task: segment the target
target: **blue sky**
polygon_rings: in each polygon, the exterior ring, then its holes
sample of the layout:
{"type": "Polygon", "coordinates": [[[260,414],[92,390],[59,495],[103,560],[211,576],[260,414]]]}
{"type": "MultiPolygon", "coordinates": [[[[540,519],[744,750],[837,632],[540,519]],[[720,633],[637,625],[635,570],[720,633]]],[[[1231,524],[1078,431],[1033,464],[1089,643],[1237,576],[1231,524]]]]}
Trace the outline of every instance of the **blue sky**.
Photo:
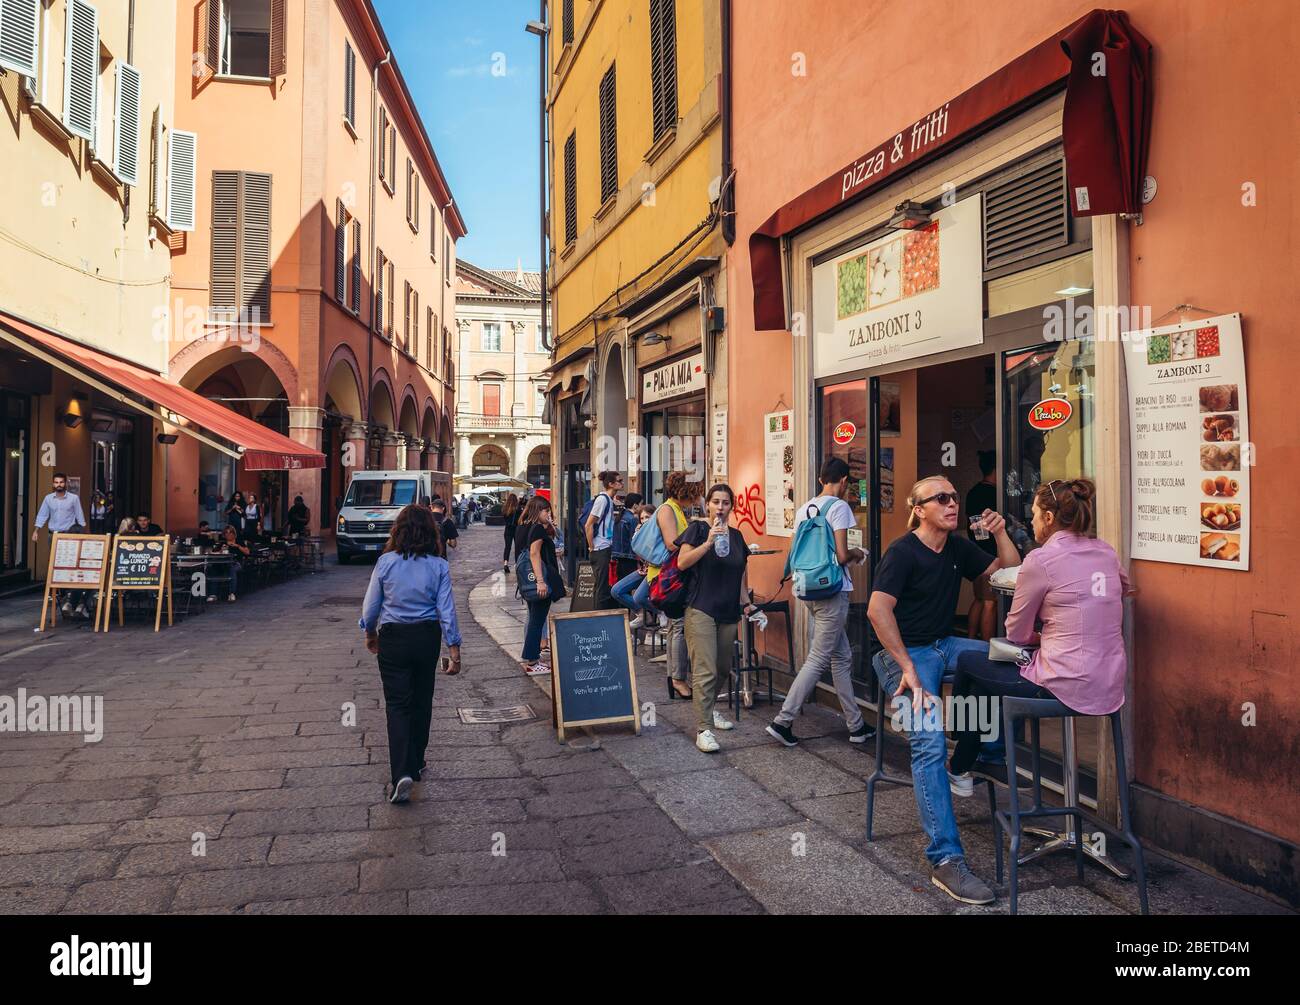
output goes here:
{"type": "Polygon", "coordinates": [[[538,39],[524,30],[525,23],[539,16],[538,0],[373,0],[373,1],[470,233],[458,246],[459,256],[483,268],[513,268],[520,257],[526,270],[539,268],[538,177],[538,39]]]}

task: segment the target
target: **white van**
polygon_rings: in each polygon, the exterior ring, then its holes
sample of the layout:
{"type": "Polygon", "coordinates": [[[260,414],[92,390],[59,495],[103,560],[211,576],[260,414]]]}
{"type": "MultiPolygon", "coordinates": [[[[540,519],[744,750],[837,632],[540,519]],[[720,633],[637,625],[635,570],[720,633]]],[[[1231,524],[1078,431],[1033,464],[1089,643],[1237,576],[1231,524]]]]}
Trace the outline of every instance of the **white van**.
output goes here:
{"type": "Polygon", "coordinates": [[[436,493],[446,502],[450,497],[451,480],[449,473],[423,470],[395,471],[366,470],[354,472],[338,515],[336,525],[338,563],[345,564],[356,554],[377,554],[382,551],[397,516],[404,505],[431,500],[436,493]]]}

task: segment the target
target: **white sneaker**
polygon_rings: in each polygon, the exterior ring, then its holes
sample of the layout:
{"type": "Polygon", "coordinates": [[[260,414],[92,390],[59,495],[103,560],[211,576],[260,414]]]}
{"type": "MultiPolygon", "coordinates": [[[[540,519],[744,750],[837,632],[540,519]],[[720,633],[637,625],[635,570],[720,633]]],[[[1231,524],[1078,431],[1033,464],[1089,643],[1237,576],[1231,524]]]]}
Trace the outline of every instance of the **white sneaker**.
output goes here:
{"type": "Polygon", "coordinates": [[[718,711],[713,711],[713,724],[714,728],[722,731],[726,731],[734,729],[734,723],[726,719],[718,711]]]}
{"type": "Polygon", "coordinates": [[[643,621],[642,615],[638,615],[629,621],[629,628],[632,630],[638,630],[642,627],[643,621]]]}
{"type": "Polygon", "coordinates": [[[539,661],[526,671],[526,675],[533,676],[549,675],[551,672],[551,668],[545,664],[539,661]]]}
{"type": "Polygon", "coordinates": [[[232,593],[228,595],[227,601],[232,603],[236,601],[236,594],[232,593]]]}
{"type": "Polygon", "coordinates": [[[84,604],[79,604],[75,609],[76,615],[83,618],[89,618],[89,612],[84,604]]]}
{"type": "Polygon", "coordinates": [[[973,796],[974,782],[969,772],[958,775],[948,772],[948,777],[952,794],[960,798],[969,798],[973,796]]]}
{"type": "Polygon", "coordinates": [[[710,753],[718,752],[720,748],[711,730],[705,730],[698,733],[696,743],[697,749],[703,752],[710,753]]]}
{"type": "Polygon", "coordinates": [[[71,616],[73,608],[70,601],[65,601],[60,608],[62,615],[66,618],[72,617],[71,616]]]}
{"type": "Polygon", "coordinates": [[[665,629],[669,627],[670,622],[666,615],[661,612],[658,615],[658,623],[660,628],[665,629]]]}
{"type": "Polygon", "coordinates": [[[666,663],[668,658],[667,653],[663,653],[648,660],[649,663],[666,663]]]}

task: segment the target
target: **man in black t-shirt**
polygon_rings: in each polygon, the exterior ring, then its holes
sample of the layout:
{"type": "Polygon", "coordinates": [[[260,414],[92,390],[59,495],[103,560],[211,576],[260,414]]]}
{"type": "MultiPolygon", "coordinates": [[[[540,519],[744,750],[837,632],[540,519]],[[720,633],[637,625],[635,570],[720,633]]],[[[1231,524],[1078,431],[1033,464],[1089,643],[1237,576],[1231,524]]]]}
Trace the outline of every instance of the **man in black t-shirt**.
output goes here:
{"type": "Polygon", "coordinates": [[[890,545],[874,575],[868,615],[883,649],[872,661],[884,695],[909,736],[913,782],[921,823],[930,839],[926,854],[932,869],[932,882],[958,901],[977,904],[992,903],[995,895],[967,868],[952,807],[950,784],[959,795],[968,796],[974,791],[971,778],[950,776],[947,767],[943,716],[933,711],[945,675],[954,672],[960,654],[967,651],[989,652],[987,642],[952,636],[952,626],[962,578],[971,580],[1020,563],[1019,554],[1007,534],[1004,518],[989,508],[983,511],[983,524],[996,542],[997,555],[992,559],[972,541],[955,534],[959,518],[959,496],[947,479],[936,475],[917,482],[908,496],[910,532],[890,545]]]}

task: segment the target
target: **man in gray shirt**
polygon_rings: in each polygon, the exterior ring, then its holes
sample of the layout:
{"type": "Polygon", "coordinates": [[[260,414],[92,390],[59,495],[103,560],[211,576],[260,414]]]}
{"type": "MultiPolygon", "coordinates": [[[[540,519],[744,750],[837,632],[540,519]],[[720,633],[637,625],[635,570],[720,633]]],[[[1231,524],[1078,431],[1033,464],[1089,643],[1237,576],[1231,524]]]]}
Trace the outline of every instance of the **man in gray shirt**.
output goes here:
{"type": "MultiPolygon", "coordinates": [[[[47,527],[50,534],[59,533],[85,533],[86,518],[79,497],[67,490],[67,476],[61,472],[54,475],[52,481],[53,491],[44,498],[38,511],[32,536],[33,543],[39,540],[40,529],[47,527]]],[[[84,605],[84,591],[67,591],[61,612],[67,617],[71,615],[74,603],[79,616],[90,617],[84,605]]]]}

